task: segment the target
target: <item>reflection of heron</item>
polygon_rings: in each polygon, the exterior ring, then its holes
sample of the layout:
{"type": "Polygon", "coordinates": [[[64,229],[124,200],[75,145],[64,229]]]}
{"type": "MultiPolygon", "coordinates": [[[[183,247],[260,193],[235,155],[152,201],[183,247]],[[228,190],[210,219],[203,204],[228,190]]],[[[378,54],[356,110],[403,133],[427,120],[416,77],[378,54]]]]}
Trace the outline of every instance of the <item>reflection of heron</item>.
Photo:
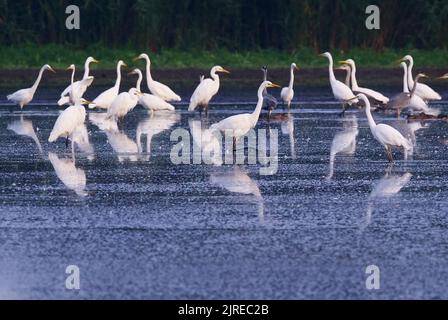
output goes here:
{"type": "Polygon", "coordinates": [[[334,164],[336,155],[339,154],[349,155],[350,156],[355,154],[356,148],[356,140],[359,132],[358,127],[358,121],[356,116],[352,115],[348,120],[343,122],[344,129],[336,134],[333,139],[331,148],[330,157],[330,168],[329,173],[327,177],[328,180],[332,179],[334,172],[334,164]]]}
{"type": "Polygon", "coordinates": [[[232,170],[222,173],[218,174],[214,173],[210,175],[210,181],[211,183],[227,190],[232,193],[237,193],[247,195],[252,195],[254,196],[258,206],[258,213],[260,220],[260,222],[264,223],[264,201],[259,189],[257,182],[253,181],[239,166],[234,166],[232,170]]]}
{"type": "Polygon", "coordinates": [[[36,133],[31,120],[24,120],[23,114],[22,116],[21,114],[20,120],[17,120],[12,122],[8,125],[7,129],[12,131],[16,133],[18,135],[29,137],[34,141],[40,153],[42,154],[42,147],[36,133]]]}
{"type": "Polygon", "coordinates": [[[201,120],[196,120],[190,119],[189,122],[190,132],[193,138],[194,143],[200,148],[202,159],[206,164],[212,164],[218,166],[222,165],[221,142],[216,136],[213,131],[207,128],[203,128],[201,120]]]}
{"type": "Polygon", "coordinates": [[[48,156],[51,163],[55,171],[57,176],[66,187],[71,190],[75,191],[77,195],[81,196],[85,196],[88,194],[85,192],[86,182],[86,176],[84,170],[75,167],[75,161],[71,159],[60,159],[57,155],[53,153],[49,153],[48,156]]]}
{"type": "Polygon", "coordinates": [[[419,130],[423,128],[426,128],[419,122],[410,122],[410,123],[405,120],[398,120],[390,123],[390,125],[396,129],[407,139],[412,143],[415,148],[417,142],[416,139],[416,135],[415,133],[419,130]]]}
{"type": "Polygon", "coordinates": [[[113,119],[109,117],[107,113],[89,113],[89,121],[96,126],[102,131],[118,131],[118,126],[117,122],[113,119]]]}
{"type": "Polygon", "coordinates": [[[392,175],[387,171],[385,176],[377,182],[369,197],[365,224],[362,229],[370,225],[375,203],[392,197],[399,193],[409,182],[411,180],[412,174],[406,173],[403,175],[392,175]]]}
{"type": "Polygon", "coordinates": [[[136,142],[128,137],[125,133],[118,131],[111,131],[107,130],[105,131],[109,143],[115,152],[117,153],[119,162],[124,162],[122,161],[128,160],[132,162],[135,162],[139,160],[138,153],[138,147],[136,142]]]}
{"type": "Polygon", "coordinates": [[[180,119],[180,115],[170,112],[166,112],[160,111],[139,122],[136,131],[136,136],[138,151],[140,154],[144,152],[143,149],[141,140],[143,135],[146,135],[146,150],[147,156],[145,160],[149,161],[151,153],[151,143],[154,136],[159,134],[166,130],[168,130],[177,123],[180,119]]]}

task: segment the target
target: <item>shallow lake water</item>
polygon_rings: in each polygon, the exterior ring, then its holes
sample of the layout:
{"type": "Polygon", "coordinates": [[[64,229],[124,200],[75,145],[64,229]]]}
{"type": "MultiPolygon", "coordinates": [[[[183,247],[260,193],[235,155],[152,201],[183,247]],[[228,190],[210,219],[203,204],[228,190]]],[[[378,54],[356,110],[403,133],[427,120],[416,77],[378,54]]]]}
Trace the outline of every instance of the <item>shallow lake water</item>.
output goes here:
{"type": "MultiPolygon", "coordinates": [[[[316,96],[317,103],[304,102],[293,106],[290,115],[284,119],[260,122],[258,127],[278,132],[278,173],[271,175],[260,175],[261,164],[227,165],[185,164],[173,165],[169,155],[176,142],[169,141],[173,129],[183,128],[189,131],[202,127],[199,116],[188,114],[183,104],[175,114],[163,114],[152,117],[139,106],[127,116],[119,132],[110,127],[98,112],[89,112],[85,131],[81,135],[74,162],[62,139],[50,145],[47,140],[59,110],[44,103],[27,107],[23,112],[3,106],[0,110],[0,298],[68,298],[231,299],[319,299],[448,298],[448,123],[439,121],[410,124],[391,115],[374,114],[375,120],[396,126],[417,143],[413,155],[404,161],[402,150],[395,150],[396,164],[390,168],[381,146],[372,138],[363,110],[351,109],[344,118],[339,116],[340,107],[316,96]],[[380,268],[380,290],[366,290],[366,267],[374,264],[380,268]],[[80,291],[66,290],[67,265],[77,265],[80,270],[80,291]]],[[[229,115],[252,110],[255,104],[212,104],[208,120],[203,126],[214,123],[229,115]]],[[[448,105],[439,104],[443,112],[448,112],[448,105]]]]}

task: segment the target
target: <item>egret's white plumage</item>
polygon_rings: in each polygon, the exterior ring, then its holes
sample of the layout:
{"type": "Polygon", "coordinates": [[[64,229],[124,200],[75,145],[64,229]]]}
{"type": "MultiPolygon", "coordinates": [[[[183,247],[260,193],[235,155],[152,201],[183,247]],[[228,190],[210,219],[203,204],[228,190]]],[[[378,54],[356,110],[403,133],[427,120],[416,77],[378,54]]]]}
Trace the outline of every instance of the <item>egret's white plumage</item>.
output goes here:
{"type": "Polygon", "coordinates": [[[293,63],[292,63],[290,67],[290,79],[289,86],[282,89],[280,95],[283,102],[287,104],[289,109],[292,100],[294,97],[294,91],[293,87],[294,83],[294,70],[298,70],[297,64],[293,63]]]}
{"type": "Polygon", "coordinates": [[[375,100],[382,104],[386,104],[389,102],[389,98],[388,98],[382,94],[376,91],[366,88],[359,87],[357,82],[356,73],[357,71],[355,62],[351,59],[349,59],[345,61],[340,61],[341,64],[346,64],[350,66],[351,80],[351,88],[354,93],[362,93],[366,95],[366,96],[375,100]]]}
{"type": "Polygon", "coordinates": [[[374,137],[386,150],[387,156],[389,161],[393,162],[392,152],[391,147],[403,147],[405,152],[405,157],[407,157],[408,153],[412,153],[413,147],[411,142],[404,138],[402,134],[392,127],[388,125],[384,124],[376,124],[372,116],[370,103],[367,97],[363,94],[359,94],[358,97],[360,99],[365,103],[366,107],[366,114],[371,132],[374,137]]]}
{"type": "Polygon", "coordinates": [[[181,101],[180,95],[178,95],[166,85],[154,80],[153,79],[151,73],[151,62],[147,54],[143,53],[135,59],[142,59],[146,61],[146,66],[147,86],[151,93],[166,101],[181,101]]]}
{"type": "MultiPolygon", "coordinates": [[[[416,95],[420,96],[423,100],[427,101],[436,100],[440,100],[442,99],[440,95],[427,85],[426,84],[418,83],[415,92],[416,95]]],[[[412,72],[413,71],[414,61],[412,56],[408,55],[407,55],[400,61],[408,61],[409,65],[408,66],[408,87],[413,89],[414,85],[414,80],[412,72]]]]}
{"type": "Polygon", "coordinates": [[[135,88],[131,88],[128,92],[124,92],[119,94],[114,100],[107,112],[108,116],[116,120],[120,120],[137,105],[139,98],[142,94],[135,88]]]}
{"type": "Polygon", "coordinates": [[[118,160],[120,163],[126,160],[133,162],[139,161],[138,147],[135,141],[128,137],[125,133],[118,131],[112,131],[106,130],[105,132],[109,143],[113,149],[117,154],[118,160]]]}
{"type": "MultiPolygon", "coordinates": [[[[334,64],[333,59],[330,53],[328,52],[321,54],[322,57],[326,57],[329,62],[329,79],[333,94],[335,99],[341,102],[345,105],[345,104],[349,104],[350,105],[358,103],[359,101],[350,88],[346,85],[340,81],[335,78],[333,67],[334,64]]],[[[344,105],[344,111],[345,107],[344,105]]]]}
{"type": "MultiPolygon", "coordinates": [[[[221,166],[223,163],[221,142],[215,134],[215,131],[212,130],[203,126],[202,121],[200,120],[189,119],[189,123],[190,131],[192,138],[200,153],[201,159],[203,163],[217,166],[221,166]]],[[[193,152],[197,151],[194,147],[193,152]]],[[[196,157],[199,155],[195,154],[193,155],[196,157]]]]}
{"type": "Polygon", "coordinates": [[[69,85],[61,94],[61,98],[59,99],[58,104],[60,106],[72,103],[69,99],[69,94],[71,90],[72,86],[75,87],[80,96],[80,98],[82,98],[87,89],[91,84],[93,82],[94,78],[93,76],[89,76],[90,70],[90,64],[93,63],[98,63],[98,61],[92,57],[88,57],[85,62],[84,69],[84,74],[82,80],[74,82],[73,85],[69,85]]]}
{"type": "Polygon", "coordinates": [[[234,145],[238,140],[238,139],[248,133],[251,129],[255,127],[258,121],[261,110],[263,103],[263,91],[267,88],[271,87],[275,87],[279,88],[279,86],[269,81],[264,81],[260,86],[258,90],[258,102],[255,109],[253,113],[246,113],[232,116],[225,119],[209,127],[213,130],[218,130],[225,133],[226,135],[230,135],[234,140],[234,145]]]}
{"type": "Polygon", "coordinates": [[[211,99],[216,95],[219,90],[220,86],[220,79],[218,73],[230,73],[220,66],[214,66],[211,70],[210,74],[211,78],[203,79],[197,87],[191,96],[188,111],[193,111],[198,108],[205,110],[206,114],[208,110],[208,105],[211,99]]]}
{"type": "MultiPolygon", "coordinates": [[[[143,93],[138,100],[139,104],[152,112],[165,110],[168,111],[173,111],[175,110],[174,106],[157,96],[152,94],[143,93]]],[[[143,77],[142,73],[139,69],[135,69],[129,74],[138,74],[138,79],[136,85],[136,89],[141,92],[141,84],[143,77]]]]}
{"type": "MultiPolygon", "coordinates": [[[[70,101],[74,101],[74,104],[63,111],[58,117],[50,134],[48,141],[51,143],[56,141],[60,137],[65,137],[67,142],[69,137],[71,137],[72,145],[72,153],[74,157],[74,140],[72,136],[78,128],[84,124],[86,116],[86,111],[79,98],[79,94],[74,86],[72,88],[69,94],[70,96],[70,101]]],[[[73,73],[75,73],[73,65],[68,68],[73,68],[73,73]]],[[[73,85],[73,75],[71,81],[73,85]]]]}
{"type": "Polygon", "coordinates": [[[94,108],[109,109],[111,105],[117,96],[118,96],[120,87],[121,79],[121,67],[127,65],[121,60],[120,60],[117,65],[117,78],[114,86],[100,94],[97,98],[96,97],[90,105],[89,103],[89,108],[94,108]]]}
{"type": "Polygon", "coordinates": [[[23,89],[17,91],[7,96],[7,100],[8,100],[20,106],[21,110],[23,107],[31,102],[42,78],[44,71],[48,70],[52,72],[55,72],[50,65],[46,64],[40,70],[37,78],[35,82],[31,88],[23,89]]]}

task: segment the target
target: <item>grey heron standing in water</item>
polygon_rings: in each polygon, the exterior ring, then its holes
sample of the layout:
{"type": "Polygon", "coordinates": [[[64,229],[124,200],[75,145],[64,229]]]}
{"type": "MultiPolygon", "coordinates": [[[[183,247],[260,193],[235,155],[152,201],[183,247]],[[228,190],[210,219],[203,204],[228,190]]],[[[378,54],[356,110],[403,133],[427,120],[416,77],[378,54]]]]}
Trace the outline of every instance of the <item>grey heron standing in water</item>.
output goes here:
{"type": "MultiPolygon", "coordinates": [[[[263,109],[267,111],[268,113],[268,119],[269,121],[272,111],[276,108],[278,104],[278,100],[273,96],[268,93],[266,88],[265,88],[262,94],[263,94],[263,109]]],[[[263,81],[267,81],[267,73],[268,71],[267,66],[263,66],[261,70],[263,71],[264,76],[263,81]]]]}

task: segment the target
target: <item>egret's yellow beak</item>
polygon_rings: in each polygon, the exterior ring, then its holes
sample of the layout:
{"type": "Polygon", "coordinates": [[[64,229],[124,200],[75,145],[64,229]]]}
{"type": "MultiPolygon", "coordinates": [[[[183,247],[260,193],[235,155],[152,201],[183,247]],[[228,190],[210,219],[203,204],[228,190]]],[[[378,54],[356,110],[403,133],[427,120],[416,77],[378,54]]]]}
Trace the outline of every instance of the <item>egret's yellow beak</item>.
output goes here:
{"type": "Polygon", "coordinates": [[[136,61],[142,59],[140,56],[138,56],[134,58],[133,61],[136,61]]]}
{"type": "Polygon", "coordinates": [[[230,71],[227,70],[223,68],[220,70],[220,72],[228,74],[230,74],[230,71]]]}
{"type": "Polygon", "coordinates": [[[448,79],[448,74],[446,74],[438,78],[437,79],[443,80],[448,79]]]}
{"type": "Polygon", "coordinates": [[[132,71],[127,74],[129,75],[133,75],[137,73],[134,71],[132,71]]]}
{"type": "Polygon", "coordinates": [[[123,63],[122,66],[127,67],[129,66],[125,63],[123,63]]]}
{"type": "Polygon", "coordinates": [[[320,53],[322,54],[319,54],[320,57],[326,57],[324,53],[320,53]]]}
{"type": "Polygon", "coordinates": [[[92,62],[95,63],[99,63],[101,62],[95,59],[93,59],[92,62]]]}
{"type": "Polygon", "coordinates": [[[74,67],[70,66],[65,69],[67,70],[73,70],[73,68],[74,67]]]}
{"type": "Polygon", "coordinates": [[[56,71],[51,67],[49,67],[49,70],[54,73],[56,73],[56,71]]]}
{"type": "Polygon", "coordinates": [[[298,70],[299,70],[299,66],[295,66],[295,69],[298,70]]]}
{"type": "Polygon", "coordinates": [[[429,79],[429,77],[425,74],[420,75],[421,78],[425,78],[429,79]]]}
{"type": "Polygon", "coordinates": [[[91,101],[87,100],[83,98],[82,97],[81,103],[84,104],[89,104],[87,105],[94,103],[91,101]]]}
{"type": "Polygon", "coordinates": [[[143,93],[140,91],[136,91],[136,94],[139,96],[143,96],[143,93]]]}
{"type": "Polygon", "coordinates": [[[275,88],[281,88],[281,86],[273,83],[271,84],[270,84],[266,87],[275,88]]]}
{"type": "Polygon", "coordinates": [[[344,61],[338,61],[339,64],[345,65],[349,65],[349,64],[347,60],[342,60],[344,61]]]}

